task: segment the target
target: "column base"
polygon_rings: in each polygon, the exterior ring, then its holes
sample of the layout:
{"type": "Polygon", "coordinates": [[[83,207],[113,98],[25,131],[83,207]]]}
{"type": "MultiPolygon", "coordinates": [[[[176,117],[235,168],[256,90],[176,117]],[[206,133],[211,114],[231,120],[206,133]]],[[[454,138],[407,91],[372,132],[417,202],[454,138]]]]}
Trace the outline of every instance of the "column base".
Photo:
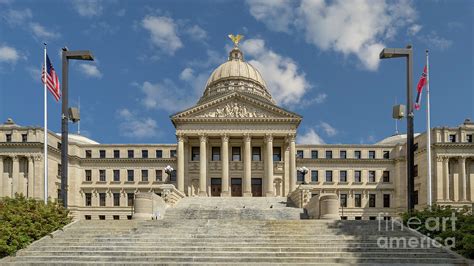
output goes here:
{"type": "Polygon", "coordinates": [[[224,197],[230,197],[231,195],[229,191],[225,191],[221,192],[221,195],[219,196],[224,197]]]}
{"type": "Polygon", "coordinates": [[[207,197],[207,193],[204,191],[200,191],[198,195],[200,197],[207,197]]]}
{"type": "Polygon", "coordinates": [[[275,195],[273,191],[269,192],[266,192],[265,195],[267,197],[274,197],[275,195]]]}
{"type": "Polygon", "coordinates": [[[252,193],[250,192],[244,192],[243,195],[243,197],[252,197],[252,193]]]}

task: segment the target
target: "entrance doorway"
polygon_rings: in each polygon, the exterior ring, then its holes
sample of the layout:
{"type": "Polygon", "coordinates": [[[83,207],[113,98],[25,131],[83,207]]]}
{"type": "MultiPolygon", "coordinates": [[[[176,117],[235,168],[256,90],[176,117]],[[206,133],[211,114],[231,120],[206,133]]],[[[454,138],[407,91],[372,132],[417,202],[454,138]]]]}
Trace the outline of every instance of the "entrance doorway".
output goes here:
{"type": "Polygon", "coordinates": [[[242,195],[242,179],[240,178],[232,178],[231,181],[231,196],[236,197],[241,197],[242,195]]]}
{"type": "Polygon", "coordinates": [[[221,178],[211,178],[211,196],[214,197],[219,197],[221,194],[221,188],[222,190],[221,182],[222,184],[221,178]]]}
{"type": "Polygon", "coordinates": [[[251,181],[251,186],[252,196],[257,197],[262,197],[262,178],[252,178],[251,181]]]}

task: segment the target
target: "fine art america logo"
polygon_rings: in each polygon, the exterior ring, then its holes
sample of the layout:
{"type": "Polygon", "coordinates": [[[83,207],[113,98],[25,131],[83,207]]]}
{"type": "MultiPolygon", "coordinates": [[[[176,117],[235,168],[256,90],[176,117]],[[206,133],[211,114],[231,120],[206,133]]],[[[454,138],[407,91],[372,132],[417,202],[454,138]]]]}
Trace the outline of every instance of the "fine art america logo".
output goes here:
{"type": "MultiPolygon", "coordinates": [[[[389,220],[384,220],[385,213],[379,213],[378,218],[378,232],[387,231],[398,231],[400,232],[414,230],[419,232],[423,227],[424,231],[433,232],[447,232],[448,230],[455,231],[456,226],[455,226],[457,218],[455,216],[453,212],[451,217],[428,217],[424,223],[417,217],[412,217],[407,220],[406,225],[404,225],[400,218],[396,218],[389,220]]],[[[442,238],[438,237],[430,238],[430,233],[423,235],[415,236],[401,233],[399,236],[385,236],[377,238],[377,245],[381,248],[397,249],[398,248],[402,249],[411,248],[430,248],[432,247],[439,248],[443,246],[450,249],[455,247],[455,237],[448,237],[443,240],[442,238]]]]}

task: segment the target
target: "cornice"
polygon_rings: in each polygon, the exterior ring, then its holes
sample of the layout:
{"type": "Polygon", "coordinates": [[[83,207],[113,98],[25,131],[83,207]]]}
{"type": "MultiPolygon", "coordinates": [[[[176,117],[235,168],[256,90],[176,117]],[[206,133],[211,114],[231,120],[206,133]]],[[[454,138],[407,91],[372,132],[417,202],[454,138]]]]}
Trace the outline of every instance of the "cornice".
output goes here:
{"type": "Polygon", "coordinates": [[[171,163],[175,162],[177,159],[176,157],[174,158],[80,158],[79,160],[81,164],[91,163],[96,164],[100,164],[105,163],[103,164],[118,163],[171,163]]]}
{"type": "Polygon", "coordinates": [[[298,163],[323,163],[328,164],[326,163],[345,164],[349,163],[358,164],[391,164],[395,162],[395,160],[393,159],[350,159],[352,158],[344,159],[336,158],[330,159],[320,158],[316,159],[306,158],[297,158],[296,161],[298,163]]]}

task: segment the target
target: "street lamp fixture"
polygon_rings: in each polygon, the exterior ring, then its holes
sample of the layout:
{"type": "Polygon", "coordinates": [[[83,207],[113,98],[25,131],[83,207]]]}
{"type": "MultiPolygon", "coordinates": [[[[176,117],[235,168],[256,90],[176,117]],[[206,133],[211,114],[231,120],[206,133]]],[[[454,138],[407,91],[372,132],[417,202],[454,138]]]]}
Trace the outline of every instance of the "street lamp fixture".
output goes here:
{"type": "Polygon", "coordinates": [[[413,51],[411,45],[407,45],[407,48],[384,48],[381,52],[379,56],[380,59],[384,59],[397,58],[403,57],[407,59],[406,62],[407,79],[406,92],[407,102],[406,106],[407,110],[407,191],[407,199],[408,211],[411,213],[414,208],[414,124],[413,120],[414,116],[413,111],[412,89],[413,71],[412,72],[413,64],[413,51]]]}
{"type": "Polygon", "coordinates": [[[68,123],[70,120],[74,121],[78,121],[78,117],[74,111],[69,109],[68,102],[68,68],[69,60],[80,60],[93,61],[94,58],[91,52],[87,50],[81,51],[69,51],[65,46],[62,50],[62,101],[61,128],[61,144],[62,142],[61,149],[61,196],[64,208],[67,208],[67,199],[68,177],[68,123]]]}
{"type": "Polygon", "coordinates": [[[306,167],[304,166],[297,169],[298,173],[299,172],[303,175],[303,179],[302,184],[305,184],[305,176],[309,171],[310,170],[306,167]]]}

